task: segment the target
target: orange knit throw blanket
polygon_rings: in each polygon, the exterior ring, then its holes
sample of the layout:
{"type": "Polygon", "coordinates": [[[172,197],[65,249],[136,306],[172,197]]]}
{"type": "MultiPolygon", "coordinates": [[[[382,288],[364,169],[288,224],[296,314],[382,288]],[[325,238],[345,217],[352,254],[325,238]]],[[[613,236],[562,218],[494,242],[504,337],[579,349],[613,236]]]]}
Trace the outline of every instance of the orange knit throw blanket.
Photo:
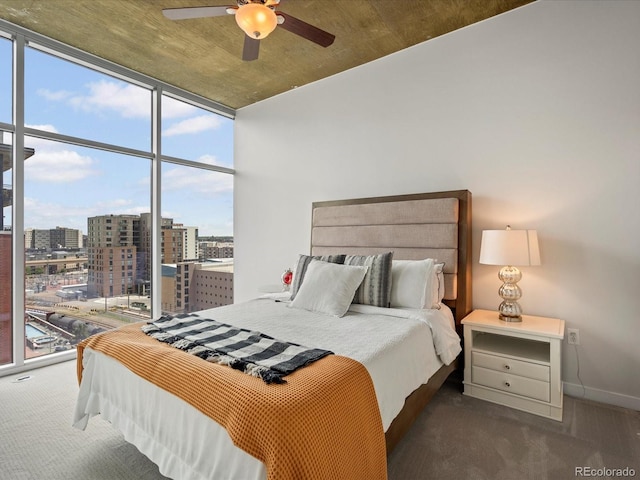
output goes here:
{"type": "Polygon", "coordinates": [[[82,380],[82,356],[85,348],[96,350],[114,358],[138,375],[184,400],[226,428],[235,445],[265,463],[269,480],[318,480],[322,479],[383,480],[387,478],[385,438],[373,384],[366,369],[356,361],[343,356],[330,355],[287,376],[287,384],[269,385],[259,379],[222,365],[210,363],[151,338],[140,330],[141,322],[90,337],[78,345],[78,380],[82,380]]]}

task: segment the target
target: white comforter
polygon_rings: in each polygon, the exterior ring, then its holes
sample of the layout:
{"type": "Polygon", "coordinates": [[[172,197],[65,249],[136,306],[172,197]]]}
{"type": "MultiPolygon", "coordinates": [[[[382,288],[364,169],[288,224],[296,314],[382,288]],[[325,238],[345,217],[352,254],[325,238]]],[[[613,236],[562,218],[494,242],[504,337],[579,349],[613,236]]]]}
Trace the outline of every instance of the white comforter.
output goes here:
{"type": "MultiPolygon", "coordinates": [[[[199,312],[202,316],[265,333],[275,338],[311,347],[323,348],[359,361],[365,366],[373,381],[385,431],[402,408],[406,397],[431,377],[442,365],[451,363],[461,350],[459,339],[453,327],[453,315],[445,305],[439,310],[413,310],[380,308],[354,304],[343,318],[338,318],[289,307],[287,303],[266,297],[248,302],[199,312]]],[[[263,464],[234,446],[223,428],[181,400],[138,377],[116,361],[100,353],[86,349],[83,358],[84,372],[73,421],[75,427],[85,429],[90,417],[99,413],[123,432],[126,438],[157,464],[163,474],[176,479],[263,479],[266,474],[263,464]]]]}

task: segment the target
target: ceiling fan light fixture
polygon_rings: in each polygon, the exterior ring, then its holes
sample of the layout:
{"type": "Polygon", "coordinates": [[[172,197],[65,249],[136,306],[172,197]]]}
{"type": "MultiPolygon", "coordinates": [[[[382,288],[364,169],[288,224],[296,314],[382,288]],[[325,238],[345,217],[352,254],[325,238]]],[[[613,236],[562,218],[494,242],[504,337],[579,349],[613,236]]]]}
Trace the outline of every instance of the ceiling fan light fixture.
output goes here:
{"type": "Polygon", "coordinates": [[[256,39],[262,39],[269,35],[276,27],[278,23],[275,12],[271,9],[264,5],[256,3],[248,3],[239,7],[235,14],[236,21],[239,27],[249,36],[256,39]]]}

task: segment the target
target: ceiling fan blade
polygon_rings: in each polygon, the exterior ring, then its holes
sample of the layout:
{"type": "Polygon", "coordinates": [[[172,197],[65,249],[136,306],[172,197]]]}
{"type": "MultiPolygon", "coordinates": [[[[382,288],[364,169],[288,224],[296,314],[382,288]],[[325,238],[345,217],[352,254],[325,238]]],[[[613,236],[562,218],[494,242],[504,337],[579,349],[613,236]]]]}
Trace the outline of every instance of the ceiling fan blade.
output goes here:
{"type": "Polygon", "coordinates": [[[260,40],[251,37],[247,35],[245,36],[242,59],[244,61],[249,61],[256,60],[258,57],[260,44],[260,40]]]}
{"type": "Polygon", "coordinates": [[[335,41],[335,35],[329,33],[292,16],[276,10],[275,14],[284,18],[284,22],[279,25],[281,27],[291,32],[309,40],[321,46],[326,47],[330,46],[335,41]]]}
{"type": "Polygon", "coordinates": [[[165,17],[172,20],[180,20],[187,19],[211,17],[227,15],[228,13],[227,9],[237,9],[238,7],[234,5],[227,5],[225,6],[207,6],[197,7],[171,8],[163,9],[162,11],[165,17]]]}

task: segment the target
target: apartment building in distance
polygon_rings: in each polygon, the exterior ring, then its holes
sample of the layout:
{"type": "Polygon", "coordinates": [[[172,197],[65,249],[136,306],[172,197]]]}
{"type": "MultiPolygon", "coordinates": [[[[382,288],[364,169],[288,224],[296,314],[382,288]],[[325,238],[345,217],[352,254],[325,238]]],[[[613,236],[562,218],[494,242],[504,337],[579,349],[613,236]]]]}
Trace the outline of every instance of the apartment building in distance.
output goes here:
{"type": "Polygon", "coordinates": [[[207,241],[199,242],[199,260],[214,259],[229,259],[234,258],[234,246],[233,242],[207,241]]]}
{"type": "Polygon", "coordinates": [[[87,283],[87,295],[92,296],[111,297],[115,295],[122,295],[135,290],[137,284],[141,280],[137,270],[138,247],[140,243],[140,217],[136,215],[104,215],[88,218],[87,253],[88,274],[87,283]]]}
{"type": "Polygon", "coordinates": [[[59,226],[53,229],[33,229],[31,228],[25,229],[25,250],[52,250],[56,249],[73,250],[77,250],[83,248],[83,235],[81,230],[62,227],[59,226]]]}
{"type": "Polygon", "coordinates": [[[182,232],[183,242],[182,240],[183,250],[182,258],[185,260],[194,260],[199,259],[199,247],[198,236],[199,232],[198,227],[189,226],[185,226],[182,224],[174,224],[172,228],[182,232]]]}
{"type": "MultiPolygon", "coordinates": [[[[151,213],[143,213],[139,215],[106,215],[88,218],[87,252],[88,262],[88,296],[116,296],[134,292],[143,294],[147,292],[150,286],[151,272],[151,213]]],[[[161,263],[170,265],[190,260],[198,260],[198,228],[175,224],[171,218],[161,218],[161,263]]],[[[173,292],[170,297],[176,297],[173,292]]]]}
{"type": "MultiPolygon", "coordinates": [[[[180,262],[184,260],[194,260],[198,259],[198,228],[175,223],[172,218],[161,218],[161,264],[172,264],[180,262]]],[[[151,213],[141,213],[139,225],[140,234],[139,255],[141,256],[139,267],[143,278],[149,279],[151,268],[151,213]]]]}
{"type": "Polygon", "coordinates": [[[181,313],[187,313],[227,305],[233,303],[233,259],[200,262],[192,261],[181,262],[173,265],[163,265],[162,276],[162,312],[181,313]]]}

